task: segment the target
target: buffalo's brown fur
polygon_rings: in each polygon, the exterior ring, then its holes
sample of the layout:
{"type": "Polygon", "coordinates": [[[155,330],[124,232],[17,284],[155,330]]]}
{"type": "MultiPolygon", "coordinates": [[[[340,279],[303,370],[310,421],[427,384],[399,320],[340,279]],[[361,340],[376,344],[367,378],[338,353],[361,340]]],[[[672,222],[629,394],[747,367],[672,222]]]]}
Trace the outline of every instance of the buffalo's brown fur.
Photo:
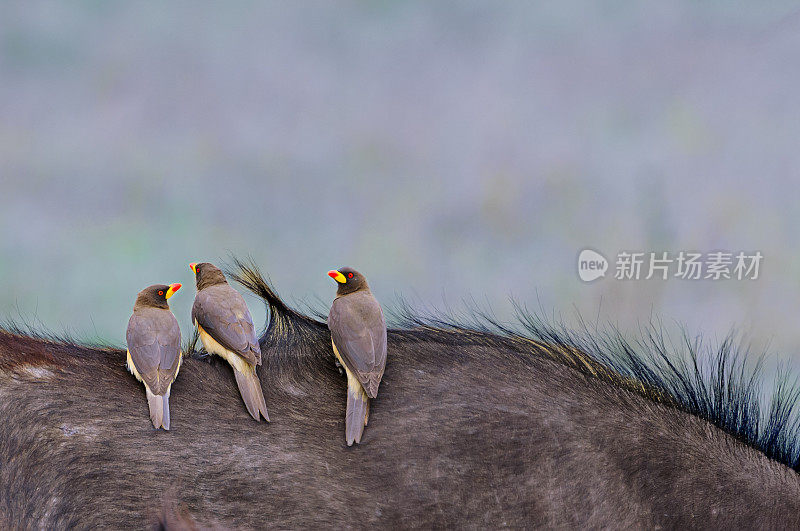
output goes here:
{"type": "Polygon", "coordinates": [[[369,426],[360,445],[348,448],[343,437],[345,381],[335,367],[326,325],[289,309],[252,270],[244,269],[239,279],[269,301],[270,325],[262,340],[263,366],[259,373],[273,423],[250,423],[226,364],[189,357],[171,391],[172,431],[152,430],[137,382],[124,369],[124,351],[96,349],[0,332],[0,514],[6,527],[142,527],[149,526],[171,487],[182,515],[228,527],[468,527],[800,527],[800,479],[795,471],[666,398],[662,388],[612,369],[573,345],[427,325],[389,331],[388,360],[380,395],[371,405],[369,426]]]}

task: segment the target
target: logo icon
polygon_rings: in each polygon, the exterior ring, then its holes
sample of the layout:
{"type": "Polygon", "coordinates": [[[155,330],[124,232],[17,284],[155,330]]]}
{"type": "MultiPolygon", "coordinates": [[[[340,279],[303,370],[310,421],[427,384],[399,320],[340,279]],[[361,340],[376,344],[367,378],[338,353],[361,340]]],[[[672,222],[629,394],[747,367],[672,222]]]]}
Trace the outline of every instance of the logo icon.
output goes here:
{"type": "Polygon", "coordinates": [[[590,249],[585,249],[580,252],[578,259],[578,273],[581,280],[585,282],[590,282],[604,276],[608,268],[608,261],[604,256],[597,252],[590,249]]]}

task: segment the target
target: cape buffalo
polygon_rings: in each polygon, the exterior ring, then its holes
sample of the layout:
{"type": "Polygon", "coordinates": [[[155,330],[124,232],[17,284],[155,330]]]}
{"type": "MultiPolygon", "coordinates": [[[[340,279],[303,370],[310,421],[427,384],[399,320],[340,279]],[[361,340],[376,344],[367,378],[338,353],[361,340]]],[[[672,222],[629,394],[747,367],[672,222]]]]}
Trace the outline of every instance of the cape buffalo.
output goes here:
{"type": "Polygon", "coordinates": [[[260,340],[264,363],[259,372],[272,423],[253,423],[240,400],[230,367],[196,353],[186,359],[171,392],[172,431],[153,430],[138,382],[126,371],[124,349],[95,347],[9,330],[0,332],[0,528],[132,527],[169,526],[253,528],[364,527],[375,525],[398,527],[719,528],[800,528],[800,440],[793,408],[798,391],[786,384],[779,385],[768,407],[761,407],[758,382],[730,341],[704,361],[692,344],[687,358],[675,358],[657,333],[635,347],[614,334],[574,333],[546,326],[524,314],[524,334],[479,317],[468,327],[406,311],[398,327],[389,330],[387,363],[379,397],[371,404],[369,424],[360,445],[348,447],[343,436],[345,381],[336,368],[326,323],[288,308],[251,265],[239,264],[237,279],[269,304],[269,325],[260,340]]]}

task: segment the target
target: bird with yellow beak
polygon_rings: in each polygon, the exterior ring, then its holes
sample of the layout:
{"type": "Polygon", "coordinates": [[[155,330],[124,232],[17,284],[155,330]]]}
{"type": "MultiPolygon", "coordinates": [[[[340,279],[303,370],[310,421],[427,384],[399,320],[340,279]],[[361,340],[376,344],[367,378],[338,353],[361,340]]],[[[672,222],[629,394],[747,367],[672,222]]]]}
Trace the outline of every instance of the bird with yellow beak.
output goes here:
{"type": "Polygon", "coordinates": [[[387,329],[383,313],[380,305],[371,292],[365,277],[354,269],[347,267],[329,271],[328,275],[336,281],[338,286],[337,294],[328,316],[328,326],[330,330],[334,354],[346,371],[348,385],[345,430],[347,444],[360,443],[369,415],[369,400],[376,398],[378,390],[385,368],[387,353],[387,329]]]}
{"type": "Polygon", "coordinates": [[[180,283],[167,285],[154,285],[144,289],[138,294],[128,326],[126,334],[127,350],[127,368],[145,386],[151,420],[155,428],[170,429],[170,420],[169,399],[171,386],[177,377],[182,359],[180,348],[180,331],[177,320],[170,310],[167,300],[182,287],[180,283]]]}
{"type": "Polygon", "coordinates": [[[195,273],[197,292],[192,309],[192,320],[197,327],[200,339],[208,353],[218,355],[227,361],[232,367],[240,394],[250,415],[258,422],[262,417],[269,422],[269,418],[259,378],[256,372],[256,366],[261,364],[261,350],[249,310],[241,294],[229,285],[222,271],[211,263],[192,263],[189,268],[195,273]]]}

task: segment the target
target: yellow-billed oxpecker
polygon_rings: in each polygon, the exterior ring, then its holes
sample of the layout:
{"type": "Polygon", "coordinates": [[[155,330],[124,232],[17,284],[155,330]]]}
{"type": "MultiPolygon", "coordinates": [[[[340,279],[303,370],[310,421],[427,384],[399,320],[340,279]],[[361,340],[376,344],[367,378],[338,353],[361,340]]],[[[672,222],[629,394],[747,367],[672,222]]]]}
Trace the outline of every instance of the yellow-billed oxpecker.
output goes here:
{"type": "Polygon", "coordinates": [[[181,284],[176,283],[169,285],[153,285],[139,292],[129,321],[126,335],[127,347],[127,368],[145,386],[151,420],[155,428],[170,429],[169,399],[171,387],[177,376],[181,365],[180,340],[180,330],[177,320],[170,310],[167,301],[173,294],[181,288],[181,284]]]}
{"type": "Polygon", "coordinates": [[[378,388],[385,369],[387,350],[387,330],[383,313],[380,305],[372,294],[364,276],[350,267],[327,272],[338,284],[337,295],[332,305],[328,318],[328,326],[331,333],[334,355],[346,370],[348,385],[345,434],[348,446],[360,441],[369,416],[369,400],[377,396],[378,388]]]}
{"type": "Polygon", "coordinates": [[[193,263],[189,266],[195,274],[197,291],[192,310],[192,320],[198,328],[199,336],[207,352],[224,358],[232,367],[241,396],[249,413],[255,420],[259,421],[262,415],[268,422],[269,419],[260,381],[256,373],[255,365],[261,365],[261,351],[249,310],[241,294],[231,287],[220,269],[209,263],[193,263]]]}

